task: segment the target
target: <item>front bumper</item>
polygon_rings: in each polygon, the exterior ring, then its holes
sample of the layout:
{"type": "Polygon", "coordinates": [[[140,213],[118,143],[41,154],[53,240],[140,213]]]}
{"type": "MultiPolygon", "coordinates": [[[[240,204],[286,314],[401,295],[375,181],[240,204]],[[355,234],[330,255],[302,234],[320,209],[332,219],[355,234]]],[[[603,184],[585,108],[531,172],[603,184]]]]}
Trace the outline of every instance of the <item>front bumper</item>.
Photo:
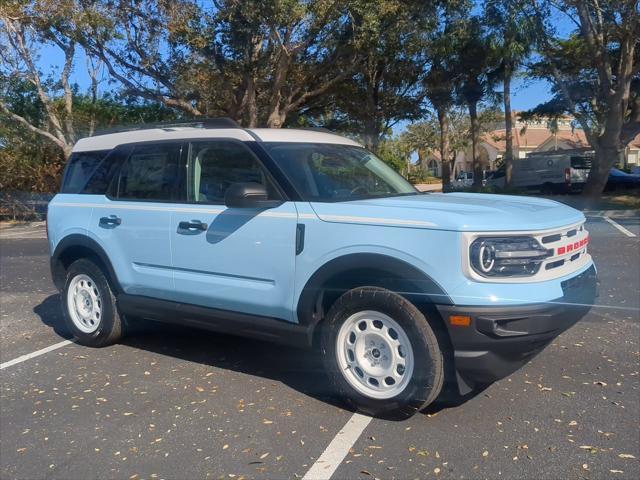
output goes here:
{"type": "Polygon", "coordinates": [[[590,310],[597,295],[597,277],[594,265],[580,274],[561,283],[563,296],[550,302],[536,304],[513,306],[462,306],[438,305],[437,307],[448,328],[454,351],[456,372],[460,393],[465,394],[475,387],[493,382],[508,375],[522,366],[551,342],[556,337],[576,323],[590,310]],[[450,316],[467,316],[471,318],[470,326],[454,326],[449,321],[450,316]]]}

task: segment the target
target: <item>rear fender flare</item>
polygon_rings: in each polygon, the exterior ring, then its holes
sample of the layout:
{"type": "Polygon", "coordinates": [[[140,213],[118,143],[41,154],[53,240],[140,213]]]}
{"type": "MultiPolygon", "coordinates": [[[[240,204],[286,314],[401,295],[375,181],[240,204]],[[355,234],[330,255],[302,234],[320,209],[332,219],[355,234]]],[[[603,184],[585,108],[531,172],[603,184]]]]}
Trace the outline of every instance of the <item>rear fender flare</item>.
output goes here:
{"type": "Polygon", "coordinates": [[[69,258],[95,257],[104,269],[107,276],[115,293],[122,293],[123,291],[119,282],[115,271],[105,251],[96,241],[85,235],[79,234],[70,234],[62,239],[57,245],[51,257],[51,269],[53,281],[56,287],[61,291],[64,287],[66,267],[69,267],[66,263],[69,258]]]}

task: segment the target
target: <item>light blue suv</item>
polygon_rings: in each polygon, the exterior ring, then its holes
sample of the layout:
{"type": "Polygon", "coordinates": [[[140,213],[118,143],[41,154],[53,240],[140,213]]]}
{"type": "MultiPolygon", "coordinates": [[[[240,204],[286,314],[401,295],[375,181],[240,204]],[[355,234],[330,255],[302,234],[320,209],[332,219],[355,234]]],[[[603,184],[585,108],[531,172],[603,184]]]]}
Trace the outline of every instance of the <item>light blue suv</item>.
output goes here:
{"type": "Polygon", "coordinates": [[[413,414],[453,387],[460,395],[503,377],[520,367],[587,312],[596,294],[595,267],[587,251],[588,235],[583,214],[562,204],[540,199],[463,193],[422,194],[367,150],[349,139],[316,130],[244,129],[225,118],[98,135],[78,142],[68,163],[61,190],[49,204],[48,229],[53,280],[61,292],[67,325],[82,345],[101,346],[117,341],[132,321],[143,319],[170,322],[305,347],[318,346],[332,386],[348,403],[370,414],[413,414]]]}

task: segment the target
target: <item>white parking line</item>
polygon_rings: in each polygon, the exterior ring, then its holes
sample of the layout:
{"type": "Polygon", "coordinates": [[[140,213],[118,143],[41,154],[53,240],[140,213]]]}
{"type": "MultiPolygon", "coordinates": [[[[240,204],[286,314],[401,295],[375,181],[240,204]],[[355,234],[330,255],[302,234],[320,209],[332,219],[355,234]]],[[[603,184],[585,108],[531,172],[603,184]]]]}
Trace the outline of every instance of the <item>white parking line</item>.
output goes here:
{"type": "Polygon", "coordinates": [[[338,434],[333,439],[322,454],[311,467],[304,476],[302,480],[329,480],[343,460],[351,448],[371,421],[372,417],[354,413],[353,415],[338,434]]]}
{"type": "Polygon", "coordinates": [[[14,359],[0,364],[0,370],[4,369],[31,359],[73,343],[71,340],[66,340],[53,345],[52,345],[28,354],[23,355],[14,359]]]}
{"type": "Polygon", "coordinates": [[[630,231],[607,216],[602,217],[609,223],[617,229],[624,234],[629,237],[636,237],[636,235],[630,231]]]}

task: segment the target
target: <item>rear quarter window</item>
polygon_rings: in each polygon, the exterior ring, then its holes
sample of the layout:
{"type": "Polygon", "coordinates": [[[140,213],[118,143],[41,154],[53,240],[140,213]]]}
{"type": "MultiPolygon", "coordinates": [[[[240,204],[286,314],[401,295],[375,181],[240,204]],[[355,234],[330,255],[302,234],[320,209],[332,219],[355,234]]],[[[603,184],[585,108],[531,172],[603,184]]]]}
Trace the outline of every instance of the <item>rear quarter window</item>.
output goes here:
{"type": "Polygon", "coordinates": [[[81,193],[84,189],[88,182],[103,160],[109,152],[109,150],[102,150],[98,151],[76,152],[71,155],[68,161],[61,187],[61,193],[81,193]]]}

